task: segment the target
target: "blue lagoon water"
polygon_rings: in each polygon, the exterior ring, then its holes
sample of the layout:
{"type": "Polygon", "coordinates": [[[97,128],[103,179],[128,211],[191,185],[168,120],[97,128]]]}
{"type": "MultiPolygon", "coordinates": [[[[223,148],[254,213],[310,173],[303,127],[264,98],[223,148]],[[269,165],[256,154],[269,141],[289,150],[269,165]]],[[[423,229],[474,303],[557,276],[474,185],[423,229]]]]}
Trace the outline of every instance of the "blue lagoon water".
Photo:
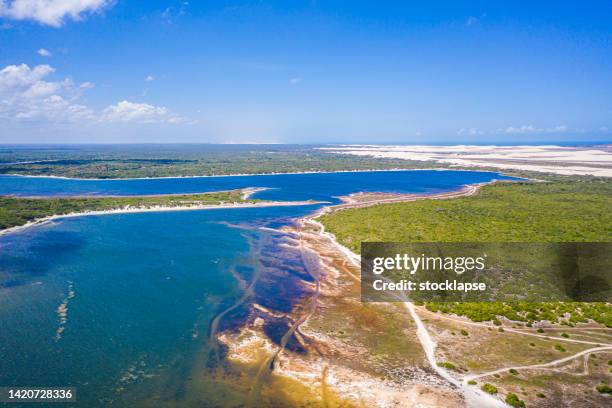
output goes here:
{"type": "Polygon", "coordinates": [[[483,172],[422,170],[424,171],[388,171],[317,173],[266,175],[143,179],[115,180],[96,180],[66,179],[39,177],[35,178],[15,176],[0,176],[0,195],[35,196],[106,195],[144,195],[194,193],[254,187],[264,187],[270,189],[259,193],[255,198],[275,200],[303,200],[308,199],[329,200],[336,196],[345,195],[359,191],[372,192],[433,193],[455,189],[462,185],[507,178],[497,173],[483,172]]]}
{"type": "MultiPolygon", "coordinates": [[[[321,205],[103,215],[61,219],[0,237],[0,386],[71,386],[77,388],[77,403],[69,406],[173,406],[240,405],[243,401],[208,375],[211,363],[211,324],[218,315],[236,302],[244,294],[244,283],[261,273],[252,301],[278,311],[290,311],[293,303],[307,293],[271,272],[274,268],[288,271],[296,280],[309,278],[299,257],[281,253],[279,244],[288,237],[275,229],[315,210],[321,205]]],[[[268,187],[255,196],[260,199],[337,201],[337,196],[362,191],[433,193],[453,190],[468,184],[508,178],[496,173],[455,171],[392,171],[254,176],[127,180],[73,180],[0,176],[0,193],[23,196],[94,195],[128,195],[201,192],[250,187],[268,187]]],[[[248,313],[248,302],[220,318],[218,330],[228,330],[244,321],[248,313]]]]}

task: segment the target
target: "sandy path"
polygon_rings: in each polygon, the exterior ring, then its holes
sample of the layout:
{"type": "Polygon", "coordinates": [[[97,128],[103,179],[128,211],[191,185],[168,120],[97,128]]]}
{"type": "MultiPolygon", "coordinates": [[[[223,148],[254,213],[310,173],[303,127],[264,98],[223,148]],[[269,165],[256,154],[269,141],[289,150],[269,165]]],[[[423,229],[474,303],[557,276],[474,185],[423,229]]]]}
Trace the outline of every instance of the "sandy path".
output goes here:
{"type": "MultiPolygon", "coordinates": [[[[545,368],[561,364],[570,361],[574,359],[594,353],[612,351],[612,346],[603,346],[601,347],[597,347],[585,350],[570,356],[562,358],[546,363],[523,366],[510,366],[478,374],[468,375],[464,377],[464,382],[497,374],[505,373],[512,368],[516,370],[523,370],[545,368]]],[[[585,361],[585,369],[588,373],[588,366],[585,361]]]]}

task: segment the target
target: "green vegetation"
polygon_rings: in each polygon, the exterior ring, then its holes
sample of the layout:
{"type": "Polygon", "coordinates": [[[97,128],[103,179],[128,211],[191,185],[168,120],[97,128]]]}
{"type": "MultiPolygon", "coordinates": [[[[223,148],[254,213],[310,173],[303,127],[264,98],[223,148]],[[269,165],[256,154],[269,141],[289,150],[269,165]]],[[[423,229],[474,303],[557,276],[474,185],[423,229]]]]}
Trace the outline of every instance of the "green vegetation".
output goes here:
{"type": "Polygon", "coordinates": [[[546,398],[546,395],[540,392],[539,392],[535,394],[537,395],[536,396],[539,398],[546,398]]]}
{"type": "Polygon", "coordinates": [[[453,370],[457,370],[457,367],[453,364],[449,362],[439,362],[438,365],[439,366],[446,369],[453,370]]]}
{"type": "Polygon", "coordinates": [[[470,385],[475,385],[478,383],[474,380],[469,380],[468,383],[470,385]]]}
{"type": "MultiPolygon", "coordinates": [[[[611,304],[597,303],[575,302],[564,303],[560,302],[451,302],[446,303],[438,302],[429,302],[425,304],[428,310],[436,312],[451,313],[468,317],[472,320],[478,322],[494,320],[499,316],[503,316],[511,320],[522,322],[547,320],[551,322],[559,322],[566,313],[571,315],[570,322],[586,322],[592,320],[612,328],[612,308],[611,304]]],[[[545,333],[544,329],[538,328],[537,333],[545,333]]]]}
{"type": "MultiPolygon", "coordinates": [[[[361,242],[612,242],[612,182],[595,178],[554,176],[552,182],[540,183],[501,183],[484,187],[478,195],[448,200],[421,200],[413,202],[385,204],[364,208],[349,209],[324,215],[320,219],[328,231],[334,233],[340,243],[359,254],[361,242]]],[[[497,325],[502,325],[498,318],[503,317],[530,325],[534,322],[547,320],[553,323],[561,323],[571,326],[591,320],[612,328],[612,305],[604,303],[554,302],[543,303],[527,302],[469,302],[441,303],[427,302],[426,307],[431,311],[463,315],[475,321],[492,321],[497,325]]]]}
{"type": "Polygon", "coordinates": [[[478,195],[448,200],[422,200],[414,202],[388,204],[362,208],[345,210],[323,216],[321,220],[338,238],[340,242],[359,253],[361,242],[558,242],[612,242],[612,192],[612,182],[595,180],[590,182],[516,183],[503,183],[484,187],[478,195]]]}
{"type": "Polygon", "coordinates": [[[524,401],[519,399],[517,395],[513,393],[508,393],[506,397],[505,402],[511,406],[517,408],[523,408],[525,407],[525,403],[524,401]]]}
{"type": "Polygon", "coordinates": [[[515,369],[511,369],[510,368],[509,373],[513,375],[518,375],[518,371],[515,369]]]}
{"type": "Polygon", "coordinates": [[[570,337],[567,333],[563,332],[565,333],[561,333],[561,336],[565,338],[569,338],[570,337]]]}
{"type": "Polygon", "coordinates": [[[608,394],[612,395],[612,387],[609,386],[605,384],[601,384],[596,387],[596,390],[600,393],[604,394],[608,394]]]}
{"type": "Polygon", "coordinates": [[[162,145],[84,146],[20,148],[0,146],[0,174],[9,174],[59,176],[78,178],[120,178],[217,175],[230,174],[282,173],[293,172],[358,170],[400,168],[430,168],[443,166],[432,162],[423,162],[332,154],[314,148],[317,146],[285,145],[191,145],[162,145]]]}
{"type": "Polygon", "coordinates": [[[497,388],[493,385],[489,383],[485,383],[481,388],[482,390],[490,394],[495,394],[498,392],[497,388]]]}
{"type": "Polygon", "coordinates": [[[554,349],[560,352],[566,352],[566,350],[563,346],[559,344],[555,344],[554,347],[554,349]]]}
{"type": "Polygon", "coordinates": [[[464,336],[468,336],[469,334],[466,330],[462,329],[461,330],[461,334],[464,336]]]}
{"type": "MultiPolygon", "coordinates": [[[[17,198],[0,196],[0,229],[4,229],[25,224],[30,221],[52,215],[58,215],[79,212],[108,210],[128,207],[181,206],[191,206],[243,202],[240,189],[231,191],[198,194],[178,195],[152,196],[117,197],[69,197],[47,198],[17,198]]],[[[251,203],[255,200],[247,200],[251,203]]]]}

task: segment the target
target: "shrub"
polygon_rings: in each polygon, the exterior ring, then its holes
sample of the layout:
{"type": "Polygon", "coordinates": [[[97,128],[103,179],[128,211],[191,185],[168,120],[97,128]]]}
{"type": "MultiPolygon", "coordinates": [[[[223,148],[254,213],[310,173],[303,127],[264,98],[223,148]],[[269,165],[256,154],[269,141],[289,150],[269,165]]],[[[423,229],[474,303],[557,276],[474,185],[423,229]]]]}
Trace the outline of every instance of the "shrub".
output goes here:
{"type": "Polygon", "coordinates": [[[486,383],[480,388],[484,391],[490,394],[496,394],[498,391],[496,387],[491,384],[487,383],[486,383]]]}
{"type": "Polygon", "coordinates": [[[512,369],[509,370],[510,374],[514,375],[518,375],[518,371],[517,370],[512,368],[512,369]]]}
{"type": "Polygon", "coordinates": [[[566,352],[566,349],[562,346],[558,344],[555,344],[554,346],[555,350],[559,351],[560,352],[566,352]]]}
{"type": "Polygon", "coordinates": [[[596,389],[599,393],[612,395],[612,387],[609,386],[605,384],[601,384],[596,387],[596,389]]]}
{"type": "Polygon", "coordinates": [[[442,362],[438,363],[438,366],[442,367],[446,369],[452,370],[456,370],[457,369],[455,365],[449,362],[442,362]]]}
{"type": "Polygon", "coordinates": [[[462,329],[461,332],[462,335],[464,336],[468,336],[469,334],[466,330],[462,329]]]}
{"type": "Polygon", "coordinates": [[[536,396],[539,398],[546,398],[545,394],[544,394],[540,392],[536,393],[536,396]]]}
{"type": "Polygon", "coordinates": [[[565,338],[569,338],[570,336],[566,333],[565,332],[560,335],[565,338]]]}
{"type": "Polygon", "coordinates": [[[475,385],[478,383],[474,380],[469,380],[468,383],[470,385],[475,385]]]}
{"type": "Polygon", "coordinates": [[[526,406],[525,405],[524,401],[519,399],[517,395],[513,393],[508,393],[506,397],[505,402],[511,406],[517,408],[523,408],[526,406]]]}
{"type": "Polygon", "coordinates": [[[530,341],[529,346],[534,347],[536,346],[536,344],[532,342],[531,343],[530,341]]]}
{"type": "Polygon", "coordinates": [[[544,330],[542,328],[538,328],[537,331],[539,333],[544,333],[544,330]]]}

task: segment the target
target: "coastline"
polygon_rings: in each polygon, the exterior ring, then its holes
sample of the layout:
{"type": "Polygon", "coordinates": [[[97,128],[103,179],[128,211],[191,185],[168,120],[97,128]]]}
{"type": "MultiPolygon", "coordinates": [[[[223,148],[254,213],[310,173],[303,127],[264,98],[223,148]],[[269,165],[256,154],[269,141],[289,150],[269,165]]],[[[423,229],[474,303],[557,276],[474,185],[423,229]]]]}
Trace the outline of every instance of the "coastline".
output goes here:
{"type": "MultiPolygon", "coordinates": [[[[9,234],[21,231],[32,227],[41,225],[58,219],[102,215],[123,214],[153,212],[193,211],[198,210],[231,209],[272,207],[287,206],[299,206],[314,205],[324,203],[317,201],[308,200],[306,201],[276,201],[254,202],[240,203],[218,204],[205,204],[185,206],[162,206],[158,205],[154,206],[130,207],[118,208],[106,210],[98,210],[60,214],[56,214],[39,218],[21,225],[0,230],[0,237],[9,234]]],[[[253,194],[257,191],[249,193],[253,194]]]]}
{"type": "MultiPolygon", "coordinates": [[[[434,193],[420,193],[414,194],[392,193],[357,193],[341,197],[340,198],[344,203],[330,206],[326,206],[309,216],[313,220],[323,215],[337,211],[354,208],[363,208],[381,204],[409,202],[426,199],[449,199],[472,196],[478,193],[483,186],[495,184],[499,180],[491,180],[493,181],[483,183],[467,184],[456,190],[434,193]],[[372,198],[360,201],[354,197],[367,196],[372,198]]],[[[516,182],[512,180],[504,180],[504,182],[516,182]]]]}

